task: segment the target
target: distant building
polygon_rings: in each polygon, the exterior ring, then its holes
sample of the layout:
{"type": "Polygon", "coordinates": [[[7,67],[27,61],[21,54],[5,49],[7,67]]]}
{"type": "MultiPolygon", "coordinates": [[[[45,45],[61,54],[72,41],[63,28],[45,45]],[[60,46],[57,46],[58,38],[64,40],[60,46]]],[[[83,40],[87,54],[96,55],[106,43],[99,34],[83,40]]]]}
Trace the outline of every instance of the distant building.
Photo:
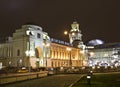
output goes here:
{"type": "Polygon", "coordinates": [[[87,45],[92,45],[90,46],[95,45],[93,46],[97,45],[104,44],[104,41],[103,41],[99,39],[93,39],[95,40],[90,40],[87,45]]]}
{"type": "Polygon", "coordinates": [[[81,49],[76,48],[70,45],[69,43],[55,39],[49,37],[47,33],[43,31],[41,27],[34,25],[24,25],[20,28],[22,29],[17,29],[13,35],[13,37],[9,37],[6,41],[6,42],[0,44],[0,66],[8,66],[19,67],[24,66],[28,67],[31,66],[32,68],[45,67],[58,67],[65,66],[63,67],[76,66],[74,67],[83,66],[87,66],[87,59],[84,54],[80,53],[81,49]]]}
{"type": "Polygon", "coordinates": [[[98,65],[101,66],[117,66],[115,67],[120,66],[120,43],[106,43],[108,44],[103,44],[94,46],[94,48],[92,49],[88,49],[89,57],[88,55],[89,59],[89,65],[92,66],[98,65]]]}

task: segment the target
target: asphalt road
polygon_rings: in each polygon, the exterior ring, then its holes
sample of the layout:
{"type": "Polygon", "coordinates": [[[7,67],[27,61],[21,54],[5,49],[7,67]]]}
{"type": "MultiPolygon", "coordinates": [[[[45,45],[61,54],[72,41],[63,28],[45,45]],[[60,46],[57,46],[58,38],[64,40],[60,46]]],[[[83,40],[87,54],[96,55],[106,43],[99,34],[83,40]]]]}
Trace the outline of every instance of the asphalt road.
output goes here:
{"type": "Polygon", "coordinates": [[[77,80],[81,78],[82,75],[78,74],[63,74],[59,75],[55,75],[42,78],[35,79],[26,81],[18,82],[14,83],[1,86],[2,87],[68,87],[77,80]]]}

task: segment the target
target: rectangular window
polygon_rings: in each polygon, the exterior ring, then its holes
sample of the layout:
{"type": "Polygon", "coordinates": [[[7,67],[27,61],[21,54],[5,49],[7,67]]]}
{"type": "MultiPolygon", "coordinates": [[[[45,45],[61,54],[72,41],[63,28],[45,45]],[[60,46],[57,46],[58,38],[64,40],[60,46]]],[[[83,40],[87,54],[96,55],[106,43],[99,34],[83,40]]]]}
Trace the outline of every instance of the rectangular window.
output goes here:
{"type": "Polygon", "coordinates": [[[17,56],[20,56],[20,50],[18,48],[17,52],[17,56]]]}
{"type": "Polygon", "coordinates": [[[41,38],[41,36],[38,32],[37,34],[37,38],[41,38]]]}

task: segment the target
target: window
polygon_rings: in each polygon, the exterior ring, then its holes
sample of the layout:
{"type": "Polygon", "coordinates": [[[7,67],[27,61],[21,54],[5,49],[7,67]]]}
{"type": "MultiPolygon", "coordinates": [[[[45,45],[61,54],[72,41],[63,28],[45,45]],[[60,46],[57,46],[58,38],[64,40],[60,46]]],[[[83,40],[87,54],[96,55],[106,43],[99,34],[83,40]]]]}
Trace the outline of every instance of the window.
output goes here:
{"type": "Polygon", "coordinates": [[[41,36],[38,32],[37,34],[37,38],[41,38],[41,36]]]}
{"type": "Polygon", "coordinates": [[[31,31],[30,30],[29,35],[33,35],[31,31]]]}
{"type": "Polygon", "coordinates": [[[20,50],[18,48],[17,52],[17,56],[20,56],[20,50]]]}
{"type": "Polygon", "coordinates": [[[40,30],[40,28],[37,28],[37,30],[40,30]]]}

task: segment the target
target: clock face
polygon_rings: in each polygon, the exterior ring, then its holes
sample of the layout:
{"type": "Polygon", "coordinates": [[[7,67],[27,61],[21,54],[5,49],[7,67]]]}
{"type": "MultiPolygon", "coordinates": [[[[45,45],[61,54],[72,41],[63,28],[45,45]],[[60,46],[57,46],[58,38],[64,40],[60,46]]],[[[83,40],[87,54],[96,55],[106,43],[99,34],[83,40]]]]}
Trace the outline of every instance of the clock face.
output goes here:
{"type": "Polygon", "coordinates": [[[72,29],[77,29],[77,25],[73,24],[72,27],[72,29]]]}
{"type": "Polygon", "coordinates": [[[77,25],[74,25],[74,28],[77,29],[77,25]]]}

